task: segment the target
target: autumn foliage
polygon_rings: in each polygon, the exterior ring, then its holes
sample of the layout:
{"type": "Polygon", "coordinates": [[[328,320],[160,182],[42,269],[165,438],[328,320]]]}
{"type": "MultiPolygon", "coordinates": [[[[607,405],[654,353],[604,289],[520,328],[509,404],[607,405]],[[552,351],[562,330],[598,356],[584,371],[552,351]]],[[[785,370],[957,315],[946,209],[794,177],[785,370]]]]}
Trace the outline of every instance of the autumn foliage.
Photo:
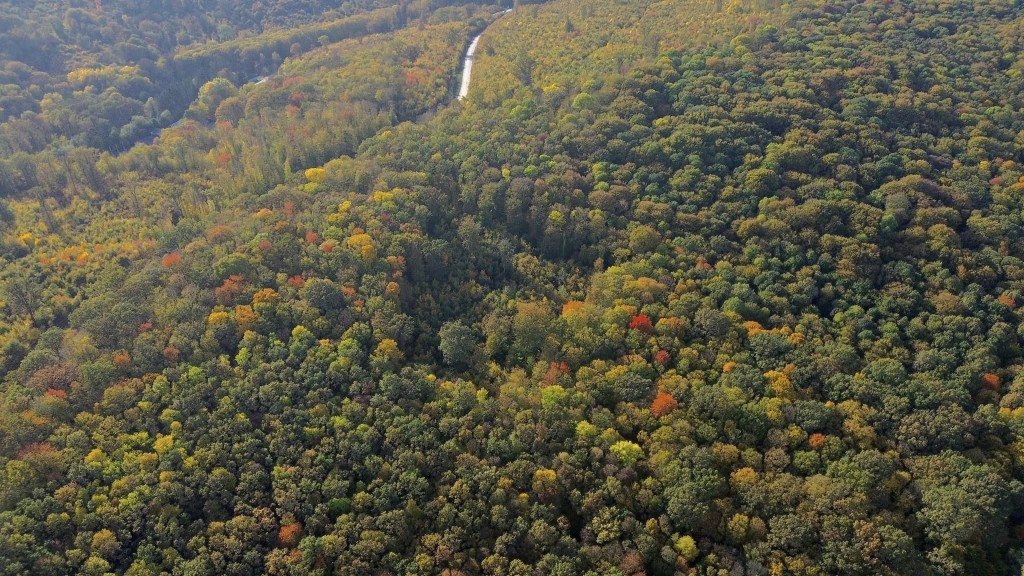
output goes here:
{"type": "Polygon", "coordinates": [[[162,258],[161,262],[164,267],[171,267],[181,262],[182,259],[179,253],[173,252],[166,255],[162,258]]]}
{"type": "Polygon", "coordinates": [[[543,381],[550,384],[555,382],[558,378],[560,376],[568,372],[569,368],[568,364],[564,362],[550,362],[547,370],[543,378],[543,381]]]}
{"type": "Polygon", "coordinates": [[[180,357],[180,353],[179,349],[172,345],[167,345],[162,351],[162,355],[165,361],[169,364],[174,365],[179,361],[180,357]]]}
{"type": "Polygon", "coordinates": [[[653,401],[650,408],[653,415],[657,417],[664,416],[678,407],[678,401],[671,395],[663,392],[658,394],[653,401]]]}
{"type": "Polygon", "coordinates": [[[282,525],[278,533],[278,540],[283,546],[291,548],[297,546],[302,534],[302,524],[298,522],[293,522],[293,523],[282,525]]]}
{"type": "Polygon", "coordinates": [[[119,351],[114,354],[112,358],[112,363],[118,370],[127,371],[131,365],[131,357],[127,352],[119,351]]]}
{"type": "MultiPolygon", "coordinates": [[[[127,16],[144,28],[0,69],[0,574],[1006,574],[1016,569],[1024,498],[1024,354],[1016,300],[1024,293],[1024,239],[1020,232],[1024,4],[995,1],[922,3],[920,0],[661,2],[653,10],[640,0],[518,3],[517,9],[486,30],[466,105],[447,105],[464,41],[490,18],[489,7],[457,0],[349,2],[323,13],[311,29],[364,6],[382,6],[374,35],[335,44],[336,34],[292,49],[256,35],[222,12],[193,26],[234,40],[196,38],[162,18],[145,21],[145,2],[74,2],[38,38],[55,44],[80,37],[121,5],[141,5],[127,16]],[[141,133],[169,124],[187,106],[189,119],[134,149],[102,116],[84,118],[101,130],[78,130],[76,116],[100,116],[115,101],[142,124],[141,133]],[[203,64],[167,53],[166,67],[134,60],[151,37],[202,40],[197,50],[227,55],[203,64]],[[161,88],[132,87],[147,69],[172,69],[182,80],[172,101],[161,88]],[[80,69],[16,97],[63,53],[80,69]],[[88,67],[91,47],[116,45],[118,66],[88,67]],[[251,52],[271,80],[242,88],[251,52]],[[189,77],[218,77],[190,105],[189,77]],[[122,91],[160,92],[136,110],[122,91]],[[58,139],[28,133],[60,120],[58,139]],[[117,155],[88,144],[113,137],[117,155]]],[[[275,39],[303,19],[279,0],[258,3],[287,19],[267,29],[275,39]]]]}
{"type": "Polygon", "coordinates": [[[563,305],[562,310],[562,316],[566,316],[584,307],[584,302],[577,300],[570,300],[563,305]]]}
{"type": "Polygon", "coordinates": [[[808,442],[811,448],[816,450],[820,448],[825,445],[826,441],[826,436],[820,433],[814,433],[809,437],[808,442]]]}
{"type": "Polygon", "coordinates": [[[222,284],[214,290],[216,298],[219,304],[226,305],[233,304],[245,288],[247,283],[245,277],[240,275],[230,275],[222,284]]]}
{"type": "Polygon", "coordinates": [[[628,327],[632,330],[636,330],[648,334],[653,334],[654,328],[651,319],[644,314],[637,314],[631,318],[628,327]]]}

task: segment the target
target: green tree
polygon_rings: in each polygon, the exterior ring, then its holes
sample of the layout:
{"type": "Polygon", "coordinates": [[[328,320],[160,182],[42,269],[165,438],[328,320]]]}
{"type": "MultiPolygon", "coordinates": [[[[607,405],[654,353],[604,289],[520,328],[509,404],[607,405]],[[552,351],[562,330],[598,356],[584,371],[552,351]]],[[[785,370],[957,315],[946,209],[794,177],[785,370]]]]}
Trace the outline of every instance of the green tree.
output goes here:
{"type": "Polygon", "coordinates": [[[443,324],[438,334],[440,342],[438,347],[446,364],[455,367],[465,367],[472,364],[478,352],[477,340],[474,331],[460,321],[453,321],[443,324]]]}

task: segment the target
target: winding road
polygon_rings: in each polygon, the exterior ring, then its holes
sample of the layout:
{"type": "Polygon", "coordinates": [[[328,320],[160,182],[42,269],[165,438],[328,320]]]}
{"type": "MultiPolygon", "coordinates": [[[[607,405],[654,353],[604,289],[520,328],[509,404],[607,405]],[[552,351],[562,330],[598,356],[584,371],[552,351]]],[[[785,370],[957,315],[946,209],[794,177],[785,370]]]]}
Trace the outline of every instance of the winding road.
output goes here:
{"type": "MultiPolygon", "coordinates": [[[[457,100],[462,100],[468,95],[471,79],[474,57],[479,41],[486,29],[473,38],[467,49],[464,59],[463,71],[461,75],[461,82],[457,100]]],[[[510,9],[494,14],[500,18],[513,11],[510,9]]]]}
{"type": "MultiPolygon", "coordinates": [[[[471,78],[474,56],[480,39],[487,29],[485,28],[481,33],[474,37],[468,47],[464,59],[464,63],[461,75],[461,82],[457,100],[463,100],[468,94],[471,78]]],[[[160,137],[165,127],[161,127],[153,131],[140,139],[135,143],[146,142],[160,137]]],[[[259,85],[268,81],[271,76],[258,76],[248,80],[245,84],[259,85]]],[[[513,11],[512,8],[492,14],[497,17],[491,24],[504,17],[513,11]]],[[[184,121],[183,117],[166,127],[177,127],[184,121]]]]}

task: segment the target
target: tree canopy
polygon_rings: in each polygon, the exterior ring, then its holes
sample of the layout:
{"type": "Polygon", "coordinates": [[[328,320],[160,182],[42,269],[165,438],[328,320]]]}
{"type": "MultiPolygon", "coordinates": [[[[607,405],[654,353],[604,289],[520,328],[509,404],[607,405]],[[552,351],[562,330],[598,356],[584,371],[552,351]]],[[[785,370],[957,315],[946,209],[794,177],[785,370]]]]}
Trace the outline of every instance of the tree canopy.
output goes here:
{"type": "Polygon", "coordinates": [[[1024,5],[995,1],[554,1],[513,7],[446,2],[247,3],[114,2],[10,4],[3,21],[0,165],[0,574],[376,574],[603,575],[740,574],[1000,574],[1020,572],[1024,553],[1024,357],[1019,307],[1024,295],[1024,5]],[[131,148],[136,101],[155,127],[169,125],[152,69],[189,69],[180,123],[131,148]],[[453,102],[462,52],[471,36],[483,31],[469,98],[453,102]],[[28,45],[77,54],[83,66],[57,72],[53,54],[12,54],[28,45]],[[174,16],[152,23],[157,8],[174,16]]]}

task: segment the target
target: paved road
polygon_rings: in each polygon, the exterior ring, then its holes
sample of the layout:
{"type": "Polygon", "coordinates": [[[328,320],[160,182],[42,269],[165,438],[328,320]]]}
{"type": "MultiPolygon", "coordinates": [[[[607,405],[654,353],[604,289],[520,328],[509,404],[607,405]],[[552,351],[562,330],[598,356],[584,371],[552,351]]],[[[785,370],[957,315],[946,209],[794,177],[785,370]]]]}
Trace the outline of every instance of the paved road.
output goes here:
{"type": "MultiPolygon", "coordinates": [[[[457,99],[462,100],[468,95],[470,84],[474,57],[479,41],[483,34],[481,31],[481,34],[477,35],[471,42],[466,52],[461,79],[461,83],[457,99]]],[[[513,10],[509,9],[495,14],[496,16],[503,17],[513,10]]]]}

